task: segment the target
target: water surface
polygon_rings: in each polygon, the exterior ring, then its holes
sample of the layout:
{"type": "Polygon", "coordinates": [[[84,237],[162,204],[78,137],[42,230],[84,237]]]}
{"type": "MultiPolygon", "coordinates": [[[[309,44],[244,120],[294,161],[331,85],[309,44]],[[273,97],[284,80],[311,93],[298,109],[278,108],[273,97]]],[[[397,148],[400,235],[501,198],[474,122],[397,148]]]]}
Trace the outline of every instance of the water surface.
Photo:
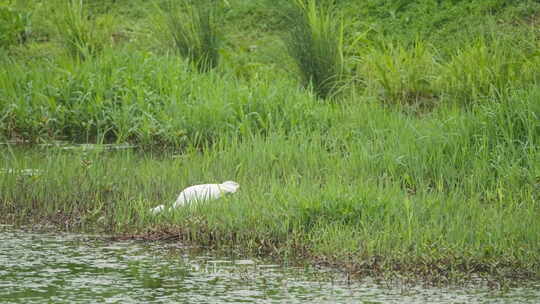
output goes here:
{"type": "Polygon", "coordinates": [[[194,255],[193,251],[176,244],[146,243],[131,241],[108,241],[100,237],[79,234],[31,232],[1,227],[0,232],[0,303],[88,303],[92,302],[115,303],[291,303],[540,303],[540,285],[511,289],[504,292],[481,288],[433,288],[378,285],[369,281],[348,283],[344,276],[332,270],[281,266],[258,260],[234,259],[203,254],[194,255]]]}

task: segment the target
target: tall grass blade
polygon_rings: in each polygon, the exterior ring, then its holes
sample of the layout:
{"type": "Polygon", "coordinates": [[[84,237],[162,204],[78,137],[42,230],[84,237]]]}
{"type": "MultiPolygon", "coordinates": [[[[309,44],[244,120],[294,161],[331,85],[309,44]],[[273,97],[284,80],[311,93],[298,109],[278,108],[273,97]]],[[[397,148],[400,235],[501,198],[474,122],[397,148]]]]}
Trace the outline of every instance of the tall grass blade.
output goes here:
{"type": "Polygon", "coordinates": [[[219,30],[218,17],[218,4],[214,1],[186,1],[180,2],[170,0],[166,5],[166,9],[161,10],[157,30],[164,33],[163,38],[165,43],[171,46],[175,52],[187,59],[201,72],[207,72],[216,67],[219,62],[219,48],[221,39],[219,30]]]}
{"type": "Polygon", "coordinates": [[[331,4],[318,4],[319,1],[311,0],[296,0],[293,6],[289,9],[287,17],[290,24],[285,43],[289,54],[295,61],[305,86],[310,86],[318,97],[325,99],[333,96],[338,92],[340,83],[343,81],[344,69],[343,42],[343,23],[333,10],[331,4]]]}

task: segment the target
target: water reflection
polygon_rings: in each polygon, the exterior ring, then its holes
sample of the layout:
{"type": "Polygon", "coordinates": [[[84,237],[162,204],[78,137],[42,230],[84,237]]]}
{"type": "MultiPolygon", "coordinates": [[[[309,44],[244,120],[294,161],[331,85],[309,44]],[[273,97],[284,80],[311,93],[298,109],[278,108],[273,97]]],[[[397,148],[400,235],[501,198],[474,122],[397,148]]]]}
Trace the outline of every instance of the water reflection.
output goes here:
{"type": "Polygon", "coordinates": [[[169,303],[173,302],[188,303],[243,303],[247,302],[270,303],[438,303],[540,303],[540,291],[533,287],[513,289],[505,293],[495,292],[485,289],[432,288],[410,287],[405,289],[384,287],[371,282],[347,284],[342,276],[330,270],[285,267],[254,260],[236,260],[208,255],[187,255],[188,250],[177,245],[153,243],[147,244],[132,241],[108,242],[88,235],[26,232],[3,227],[0,231],[0,300],[15,303],[99,302],[116,303],[169,303]]]}

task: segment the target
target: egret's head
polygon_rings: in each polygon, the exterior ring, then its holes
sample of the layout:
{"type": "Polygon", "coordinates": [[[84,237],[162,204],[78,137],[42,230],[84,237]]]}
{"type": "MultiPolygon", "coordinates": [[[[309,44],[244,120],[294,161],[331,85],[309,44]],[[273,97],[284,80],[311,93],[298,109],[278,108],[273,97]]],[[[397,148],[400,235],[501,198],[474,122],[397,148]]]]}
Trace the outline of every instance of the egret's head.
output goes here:
{"type": "Polygon", "coordinates": [[[224,191],[226,192],[233,193],[237,191],[239,187],[240,187],[238,183],[233,181],[226,181],[221,184],[220,183],[220,188],[224,191]]]}

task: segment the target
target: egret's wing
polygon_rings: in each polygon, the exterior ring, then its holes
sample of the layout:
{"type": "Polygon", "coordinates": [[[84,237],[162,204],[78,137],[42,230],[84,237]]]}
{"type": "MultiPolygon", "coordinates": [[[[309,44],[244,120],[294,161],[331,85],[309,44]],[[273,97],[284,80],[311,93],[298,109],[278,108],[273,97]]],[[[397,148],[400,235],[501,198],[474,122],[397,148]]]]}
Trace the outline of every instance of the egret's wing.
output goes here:
{"type": "Polygon", "coordinates": [[[203,184],[201,185],[197,185],[191,186],[183,190],[179,195],[174,205],[176,207],[195,201],[202,201],[210,199],[215,198],[215,192],[214,188],[216,188],[214,184],[203,184]]]}
{"type": "Polygon", "coordinates": [[[155,214],[162,212],[164,208],[164,205],[160,205],[156,207],[151,209],[151,211],[154,215],[155,214]]]}
{"type": "MultiPolygon", "coordinates": [[[[188,203],[200,201],[212,200],[220,198],[223,195],[228,192],[236,192],[238,186],[235,182],[236,187],[230,189],[226,187],[222,188],[222,184],[204,184],[191,186],[184,189],[179,195],[174,203],[172,207],[175,208],[179,207],[188,203]]],[[[164,210],[164,205],[160,205],[150,210],[152,213],[156,214],[164,210]]]]}

